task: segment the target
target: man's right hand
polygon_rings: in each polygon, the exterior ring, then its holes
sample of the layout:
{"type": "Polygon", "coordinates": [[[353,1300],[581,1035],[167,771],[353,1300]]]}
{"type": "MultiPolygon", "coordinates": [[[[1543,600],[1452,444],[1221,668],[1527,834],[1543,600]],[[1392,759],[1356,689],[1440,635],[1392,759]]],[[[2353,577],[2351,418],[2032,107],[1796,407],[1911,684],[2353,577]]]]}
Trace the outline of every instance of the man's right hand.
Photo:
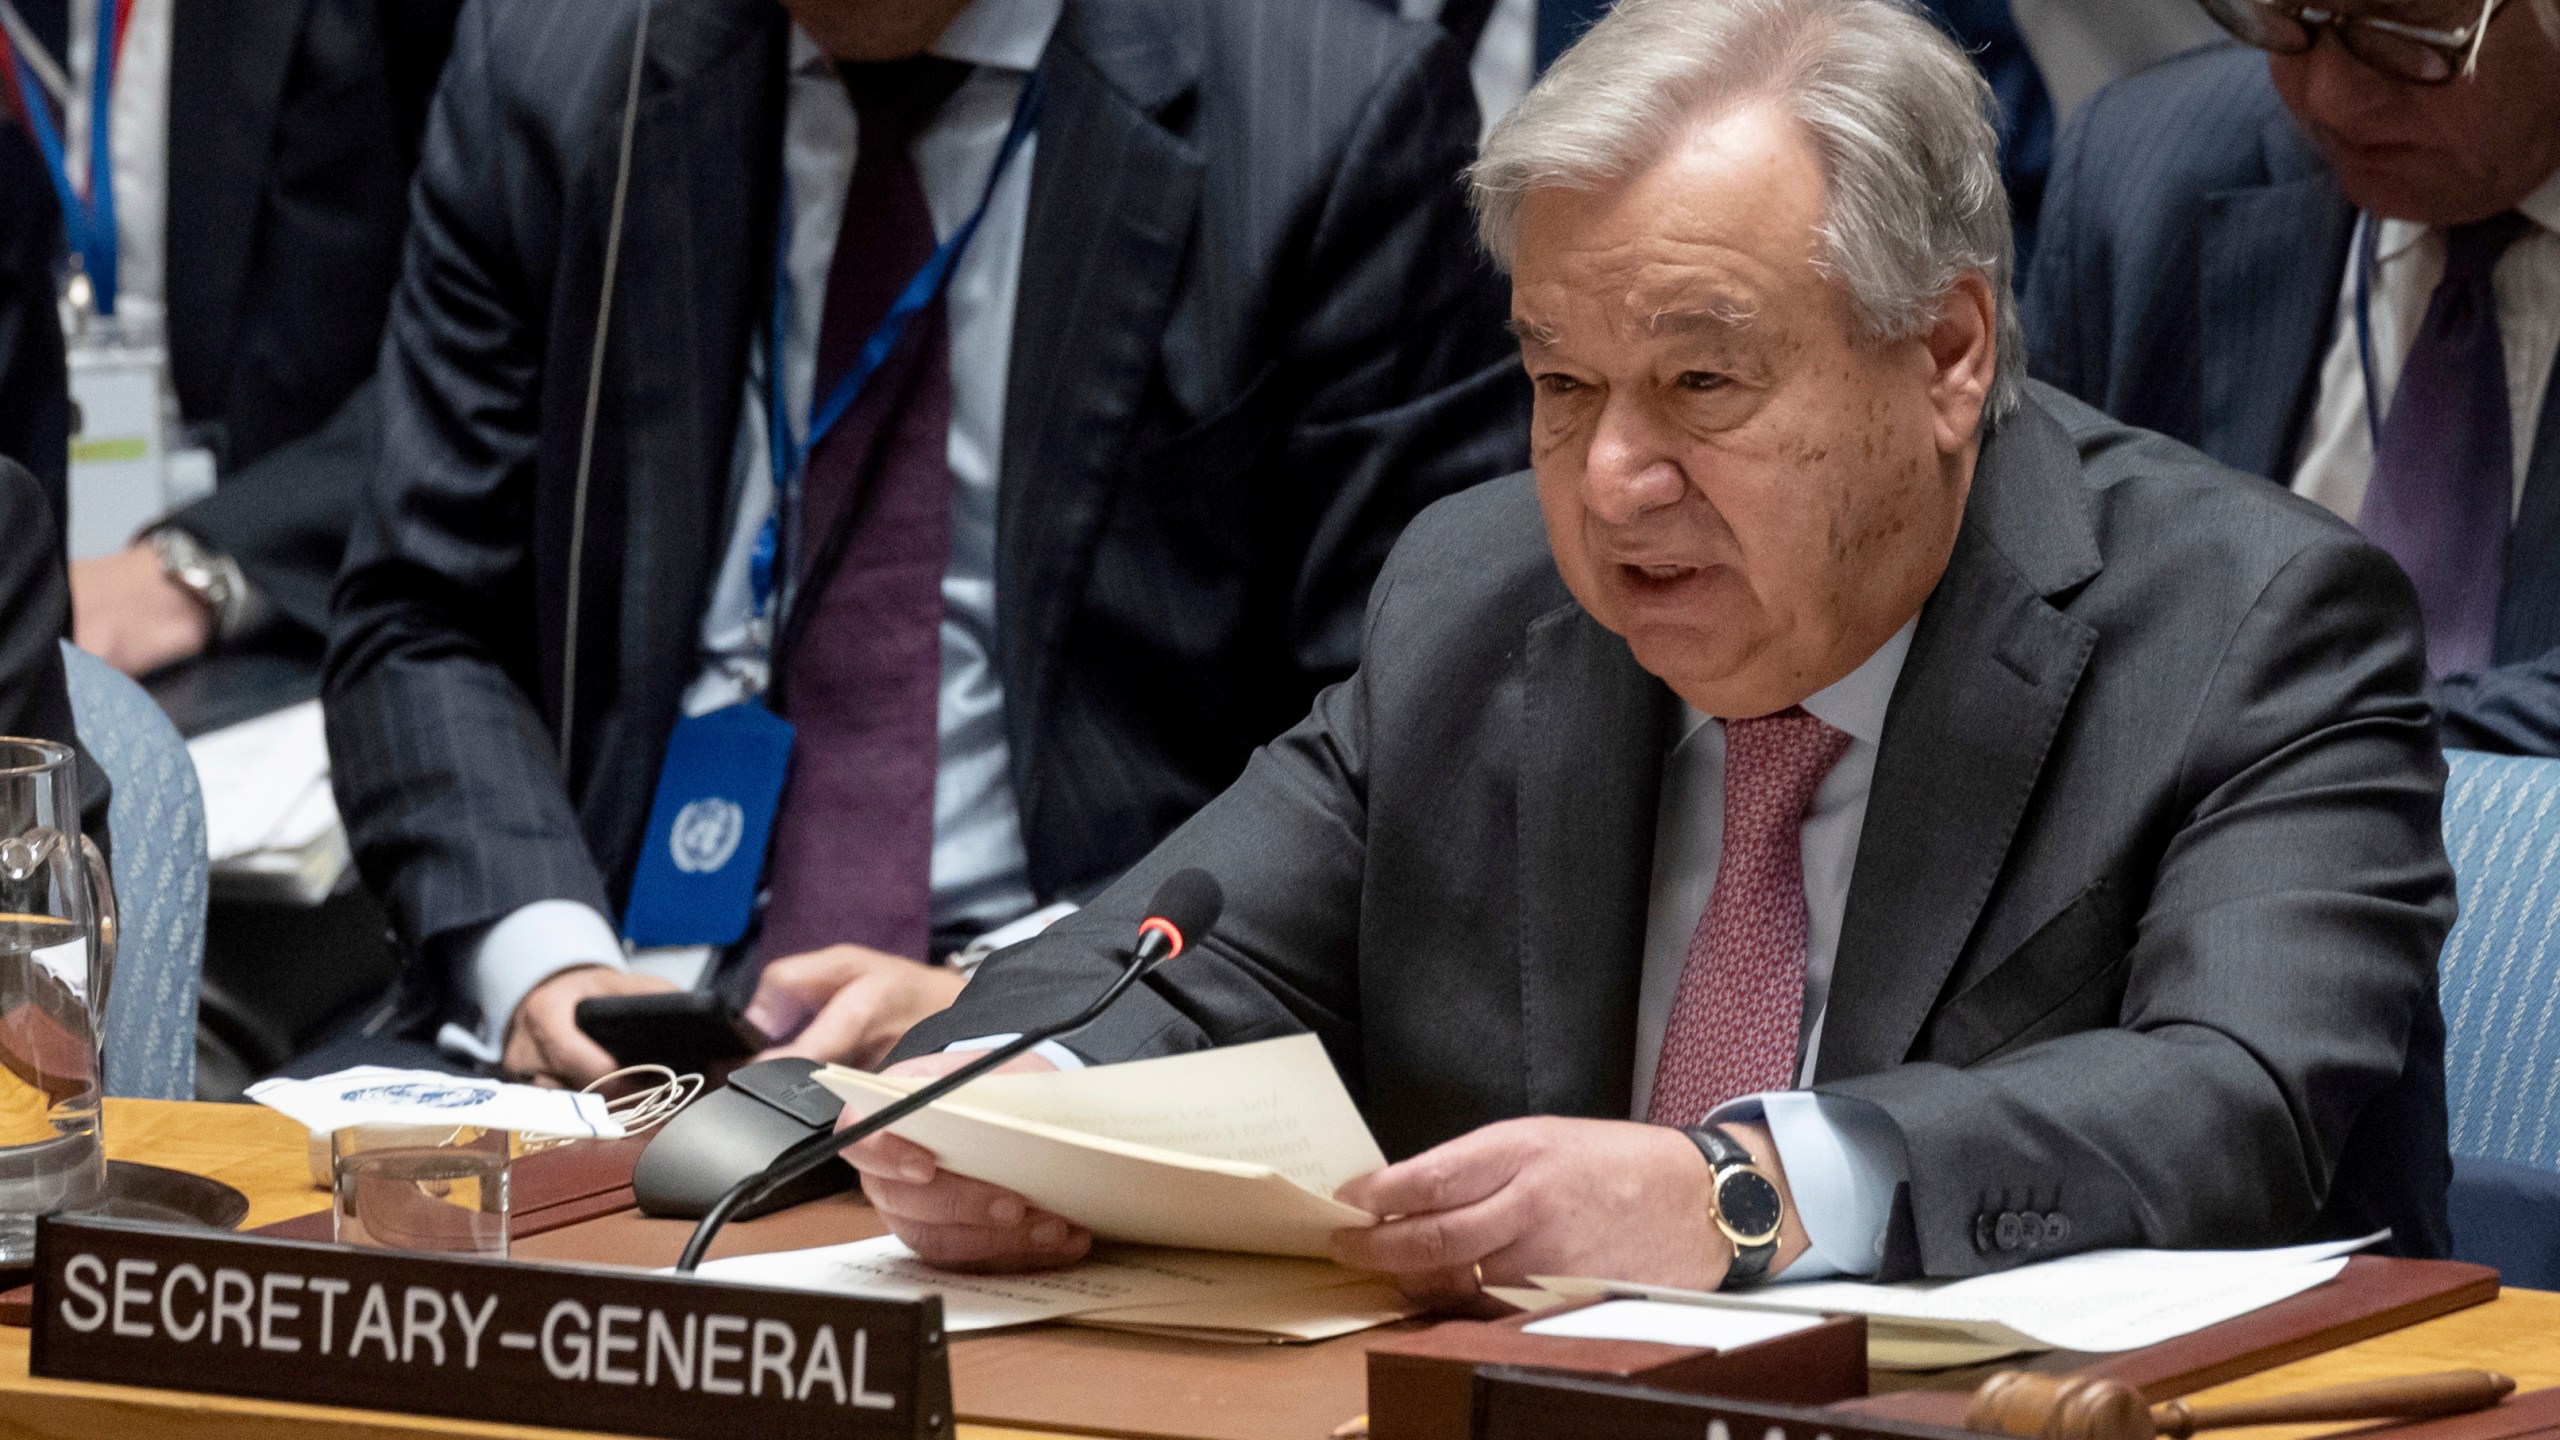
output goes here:
{"type": "MultiPolygon", "coordinates": [[[[844,1153],[862,1177],[864,1193],[893,1232],[928,1264],[948,1270],[1007,1273],[1055,1268],[1081,1261],[1091,1248],[1091,1233],[1055,1215],[1031,1207],[1021,1196],[997,1186],[942,1171],[928,1149],[886,1132],[864,1139],[844,1153]]],[[[928,1077],[944,1074],[976,1058],[970,1053],[944,1053],[916,1058],[891,1067],[884,1074],[928,1077]]],[[[1001,1067],[1001,1072],[1049,1071],[1056,1067],[1035,1055],[1024,1055],[1001,1067]]],[[[854,1122],[850,1114],[837,1122],[840,1129],[854,1122]]]]}
{"type": "Polygon", "coordinates": [[[519,1004],[507,1028],[501,1064],[509,1071],[572,1087],[581,1087],[620,1067],[618,1061],[576,1026],[576,1005],[589,998],[670,991],[678,987],[664,979],[592,964],[557,972],[536,986],[519,1004]]]}

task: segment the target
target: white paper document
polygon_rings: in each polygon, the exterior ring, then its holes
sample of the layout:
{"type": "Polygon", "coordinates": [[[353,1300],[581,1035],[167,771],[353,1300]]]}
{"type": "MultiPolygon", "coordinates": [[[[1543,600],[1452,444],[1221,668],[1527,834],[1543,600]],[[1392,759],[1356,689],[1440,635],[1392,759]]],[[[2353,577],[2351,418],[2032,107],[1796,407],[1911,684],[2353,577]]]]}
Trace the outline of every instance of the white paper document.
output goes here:
{"type": "Polygon", "coordinates": [[[2349,1254],[2384,1238],[2381,1233],[2358,1240],[2254,1251],[2113,1250],[2092,1252],[1964,1280],[1881,1285],[1844,1281],[1777,1284],[1756,1291],[1704,1293],[1602,1280],[1536,1277],[1541,1288],[1569,1296],[1613,1294],[1702,1306],[1869,1316],[1870,1363],[1881,1368],[1933,1368],[2041,1349],[2107,1354],[2156,1344],[2274,1304],[2336,1277],[2349,1254]]]}
{"type": "Polygon", "coordinates": [[[849,1244],[718,1260],[701,1265],[699,1273],[727,1281],[901,1299],[942,1296],[946,1328],[962,1333],[1064,1319],[1160,1332],[1229,1331],[1253,1340],[1325,1338],[1402,1318],[1415,1310],[1378,1283],[1322,1261],[1107,1245],[1073,1267],[1027,1275],[965,1275],[928,1267],[893,1235],[849,1244]]]}
{"type": "MultiPolygon", "coordinates": [[[[891,1127],[891,1131],[933,1151],[944,1168],[1012,1190],[1106,1239],[1162,1246],[1321,1258],[1334,1229],[1375,1224],[1373,1216],[1330,1198],[1341,1183],[1384,1166],[1384,1158],[1316,1038],[1301,1035],[1151,1060],[1053,1073],[991,1075],[891,1127]]],[[[818,1076],[857,1115],[868,1115],[924,1082],[831,1067],[818,1076]]]]}
{"type": "Polygon", "coordinates": [[[314,699],[197,737],[187,743],[204,799],[209,858],[218,863],[261,851],[299,849],[321,838],[339,823],[329,785],[329,765],[320,704],[314,699]]]}
{"type": "Polygon", "coordinates": [[[1640,1341],[1728,1351],[1810,1329],[1823,1323],[1823,1316],[1722,1308],[1638,1299],[1611,1300],[1535,1321],[1523,1327],[1526,1334],[1589,1339],[1640,1341]]]}

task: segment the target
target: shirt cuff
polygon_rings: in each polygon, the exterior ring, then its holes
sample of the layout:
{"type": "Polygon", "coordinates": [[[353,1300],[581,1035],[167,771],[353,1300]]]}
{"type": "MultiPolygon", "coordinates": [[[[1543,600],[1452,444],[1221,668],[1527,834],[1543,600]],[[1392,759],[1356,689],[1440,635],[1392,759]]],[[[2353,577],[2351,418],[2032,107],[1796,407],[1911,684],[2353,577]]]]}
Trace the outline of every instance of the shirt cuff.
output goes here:
{"type": "MultiPolygon", "coordinates": [[[[1087,1061],[1055,1040],[1046,1040],[1034,1045],[1029,1052],[1047,1059],[1060,1071],[1086,1069],[1087,1061]]],[[[1020,1038],[1020,1031],[969,1038],[953,1042],[946,1046],[943,1053],[971,1053],[994,1049],[1020,1038]]]]}
{"type": "Polygon", "coordinates": [[[525,904],[496,922],[478,942],[471,959],[464,992],[477,1004],[480,1018],[476,1030],[448,1024],[439,1035],[440,1045],[492,1065],[500,1060],[507,1027],[519,1003],[539,984],[564,970],[594,964],[622,971],[628,968],[620,938],[603,915],[581,902],[553,899],[525,904]]]}
{"type": "Polygon", "coordinates": [[[1731,1101],[1707,1116],[1708,1124],[1760,1120],[1766,1124],[1787,1178],[1793,1205],[1806,1230],[1810,1248],[1782,1272],[1790,1280],[1876,1273],[1881,1263],[1895,1190],[1907,1177],[1907,1161],[1899,1129],[1881,1109],[1865,1101],[1801,1091],[1767,1092],[1731,1101]]]}

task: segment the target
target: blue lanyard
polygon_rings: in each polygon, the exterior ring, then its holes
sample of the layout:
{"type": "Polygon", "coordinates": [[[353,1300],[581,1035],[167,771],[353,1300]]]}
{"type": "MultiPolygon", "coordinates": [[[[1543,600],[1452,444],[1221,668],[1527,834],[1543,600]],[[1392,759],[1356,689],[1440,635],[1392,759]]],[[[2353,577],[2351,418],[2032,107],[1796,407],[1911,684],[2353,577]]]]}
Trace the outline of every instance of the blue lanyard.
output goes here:
{"type": "Polygon", "coordinates": [[[2379,455],[2381,418],[2370,319],[2370,291],[2377,260],[2379,222],[2369,213],[2360,213],[2351,260],[2355,270],[2354,319],[2371,454],[2379,455]]]}
{"type": "Polygon", "coordinates": [[[766,366],[768,435],[775,502],[750,554],[750,581],[758,615],[771,619],[776,595],[776,569],[785,537],[786,519],[796,545],[798,496],[805,460],[855,402],[901,340],[910,322],[942,295],[958,262],[971,242],[1013,157],[1036,127],[1042,86],[1037,71],[1026,80],[977,207],[910,279],[864,342],[846,373],[824,397],[814,397],[804,440],[792,437],[784,379],[783,337],[789,325],[791,299],[787,265],[790,233],[787,178],[776,228],[772,311],[768,317],[766,366]]]}
{"type": "Polygon", "coordinates": [[[41,81],[25,57],[11,50],[28,123],[41,152],[61,210],[67,245],[80,256],[98,315],[114,316],[117,292],[117,244],[109,131],[110,97],[118,47],[116,0],[97,0],[96,52],[92,66],[89,108],[89,199],[84,203],[69,179],[64,143],[43,100],[41,81]]]}

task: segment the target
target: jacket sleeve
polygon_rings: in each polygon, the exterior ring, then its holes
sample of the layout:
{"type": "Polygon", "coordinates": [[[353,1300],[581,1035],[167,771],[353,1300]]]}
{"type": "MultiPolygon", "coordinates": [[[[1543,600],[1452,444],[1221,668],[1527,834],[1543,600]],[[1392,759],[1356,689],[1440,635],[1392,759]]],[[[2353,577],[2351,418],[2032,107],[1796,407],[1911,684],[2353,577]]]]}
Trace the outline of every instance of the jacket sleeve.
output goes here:
{"type": "Polygon", "coordinates": [[[543,267],[521,238],[554,203],[551,172],[527,158],[524,108],[504,93],[484,5],[464,13],[423,146],[412,230],[378,371],[381,461],[356,501],[346,565],[338,584],[323,688],[335,789],[359,865],[408,945],[441,954],[443,943],[541,899],[571,900],[613,914],[567,796],[548,723],[536,706],[532,515],[539,433],[542,338],[533,272],[543,267]]]}
{"type": "Polygon", "coordinates": [[[376,385],[369,379],[359,386],[319,430],[272,450],[227,477],[215,492],[171,515],[167,522],[237,562],[252,586],[291,624],[318,635],[328,633],[330,593],[342,562],[355,500],[378,458],[377,429],[379,418],[376,385]]]}
{"type": "Polygon", "coordinates": [[[2264,1247],[2297,1238],[2321,1211],[2357,1117],[2403,1073],[2412,1033],[2433,1001],[2435,957],[2453,918],[2453,885],[2439,830],[2444,767],[2421,691],[2425,669],[2413,592],[2384,554],[2345,535],[2302,549],[2274,575],[2232,637],[2191,723],[2165,849],[2122,966],[2123,993],[2116,1025],[2023,1044],[1962,1068],[1914,1062],[1817,1088],[1877,1105],[1900,1127],[1910,1159],[1909,1213],[1924,1273],[1954,1276],[2008,1267],[2036,1254],[1977,1243],[1983,1215],[2023,1205],[2065,1217],[2071,1247],[2264,1247]]]}

